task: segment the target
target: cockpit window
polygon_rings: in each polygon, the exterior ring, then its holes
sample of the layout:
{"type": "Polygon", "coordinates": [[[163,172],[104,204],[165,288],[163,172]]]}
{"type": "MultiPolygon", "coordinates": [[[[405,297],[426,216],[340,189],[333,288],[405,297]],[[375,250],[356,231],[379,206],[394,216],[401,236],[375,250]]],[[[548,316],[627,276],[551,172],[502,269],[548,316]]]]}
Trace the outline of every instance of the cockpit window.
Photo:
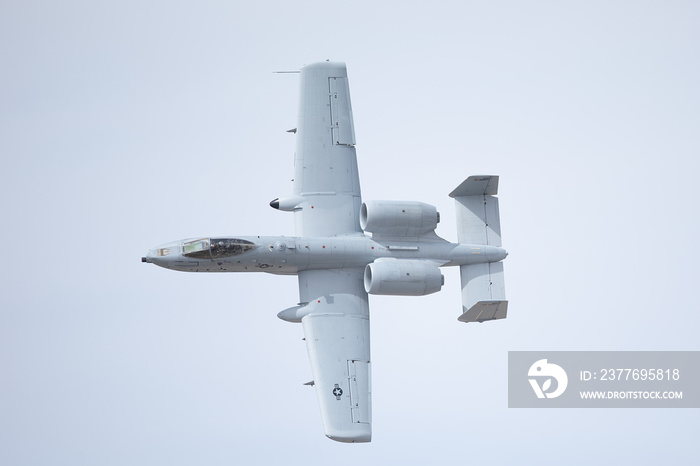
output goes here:
{"type": "Polygon", "coordinates": [[[188,257],[203,258],[210,258],[209,251],[209,239],[200,239],[196,240],[187,242],[183,245],[183,255],[188,257]]]}
{"type": "Polygon", "coordinates": [[[255,244],[249,241],[235,238],[212,238],[210,239],[200,239],[188,242],[183,245],[183,252],[184,256],[205,259],[216,259],[225,258],[241,254],[247,251],[255,248],[255,244]]]}
{"type": "Polygon", "coordinates": [[[254,248],[256,246],[252,242],[244,240],[232,238],[224,238],[220,239],[211,239],[211,254],[213,259],[238,255],[254,248]]]}

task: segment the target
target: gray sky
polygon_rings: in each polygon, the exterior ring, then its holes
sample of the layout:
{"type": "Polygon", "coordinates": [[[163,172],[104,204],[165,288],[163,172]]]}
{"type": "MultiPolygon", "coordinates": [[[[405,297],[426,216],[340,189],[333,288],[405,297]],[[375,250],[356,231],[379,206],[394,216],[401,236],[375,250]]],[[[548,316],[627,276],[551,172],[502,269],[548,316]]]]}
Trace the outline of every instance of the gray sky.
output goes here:
{"type": "Polygon", "coordinates": [[[696,410],[516,410],[507,408],[507,352],[517,350],[700,350],[697,295],[699,169],[700,79],[700,5],[692,1],[330,2],[120,2],[3,2],[0,6],[0,176],[3,260],[0,300],[0,463],[8,465],[290,464],[481,463],[694,462],[700,419],[696,410]],[[417,200],[436,205],[443,216],[437,234],[456,241],[453,201],[446,195],[470,174],[499,174],[503,241],[510,254],[505,264],[509,319],[482,325],[460,324],[459,271],[447,270],[442,292],[421,298],[372,297],[373,443],[343,446],[324,438],[314,390],[301,385],[312,378],[300,327],[278,320],[275,313],[298,302],[296,278],[258,274],[183,274],[139,263],[148,249],[166,241],[201,235],[294,234],[292,216],[269,208],[267,202],[291,191],[294,137],[284,132],[296,125],[297,75],[272,74],[328,58],[348,63],[363,198],[417,200]]]}

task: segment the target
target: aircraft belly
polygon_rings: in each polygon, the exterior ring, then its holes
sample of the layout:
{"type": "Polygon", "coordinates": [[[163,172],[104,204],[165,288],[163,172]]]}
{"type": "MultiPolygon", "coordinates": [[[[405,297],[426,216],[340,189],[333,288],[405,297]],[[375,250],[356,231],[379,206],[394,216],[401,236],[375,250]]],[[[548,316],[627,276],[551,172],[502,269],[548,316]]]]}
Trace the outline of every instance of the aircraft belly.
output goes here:
{"type": "Polygon", "coordinates": [[[362,236],[340,237],[312,238],[304,240],[297,240],[299,255],[306,255],[305,259],[297,261],[300,270],[311,269],[326,269],[330,268],[337,269],[356,267],[363,267],[375,259],[373,252],[370,247],[371,240],[362,236]]]}
{"type": "Polygon", "coordinates": [[[259,271],[276,274],[294,274],[302,270],[337,268],[363,267],[379,258],[412,259],[433,260],[449,266],[493,262],[496,254],[505,253],[501,248],[479,245],[458,245],[449,243],[417,242],[386,239],[373,240],[367,237],[358,235],[354,236],[321,237],[311,238],[265,237],[257,238],[258,248],[244,255],[220,260],[177,261],[170,266],[176,270],[196,272],[242,272],[259,271]]]}
{"type": "Polygon", "coordinates": [[[344,241],[328,237],[330,238],[313,238],[306,242],[306,250],[308,254],[308,264],[307,268],[311,269],[320,268],[330,268],[339,269],[345,267],[346,257],[346,246],[344,241]]]}

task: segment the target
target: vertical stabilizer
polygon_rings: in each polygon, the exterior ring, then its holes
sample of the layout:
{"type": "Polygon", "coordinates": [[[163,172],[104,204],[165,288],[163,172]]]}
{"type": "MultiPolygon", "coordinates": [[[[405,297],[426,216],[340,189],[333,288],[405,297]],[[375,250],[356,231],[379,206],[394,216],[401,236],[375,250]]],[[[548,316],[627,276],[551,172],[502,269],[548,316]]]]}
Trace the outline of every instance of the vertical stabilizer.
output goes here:
{"type": "MultiPolygon", "coordinates": [[[[455,198],[458,238],[459,243],[501,247],[501,234],[498,197],[496,197],[498,186],[498,176],[471,176],[450,193],[450,197],[455,198]]],[[[458,320],[465,322],[477,322],[505,318],[507,313],[507,302],[505,298],[505,289],[502,262],[493,262],[466,265],[460,266],[463,312],[458,320]]]]}

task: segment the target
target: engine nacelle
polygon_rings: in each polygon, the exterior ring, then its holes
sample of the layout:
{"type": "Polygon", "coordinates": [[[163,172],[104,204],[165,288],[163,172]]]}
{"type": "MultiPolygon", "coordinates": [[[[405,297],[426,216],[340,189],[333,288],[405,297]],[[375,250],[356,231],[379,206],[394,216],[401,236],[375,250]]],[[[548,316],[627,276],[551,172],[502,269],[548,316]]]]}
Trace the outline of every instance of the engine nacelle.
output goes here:
{"type": "Polygon", "coordinates": [[[363,230],[368,231],[377,236],[398,237],[417,237],[435,230],[440,218],[435,206],[419,202],[397,201],[370,201],[362,204],[360,215],[360,225],[363,230]]]}
{"type": "Polygon", "coordinates": [[[438,265],[430,261],[393,259],[379,259],[365,266],[364,279],[364,286],[366,291],[371,294],[384,295],[419,296],[430,294],[439,291],[444,283],[444,278],[439,269],[438,265]]]}

